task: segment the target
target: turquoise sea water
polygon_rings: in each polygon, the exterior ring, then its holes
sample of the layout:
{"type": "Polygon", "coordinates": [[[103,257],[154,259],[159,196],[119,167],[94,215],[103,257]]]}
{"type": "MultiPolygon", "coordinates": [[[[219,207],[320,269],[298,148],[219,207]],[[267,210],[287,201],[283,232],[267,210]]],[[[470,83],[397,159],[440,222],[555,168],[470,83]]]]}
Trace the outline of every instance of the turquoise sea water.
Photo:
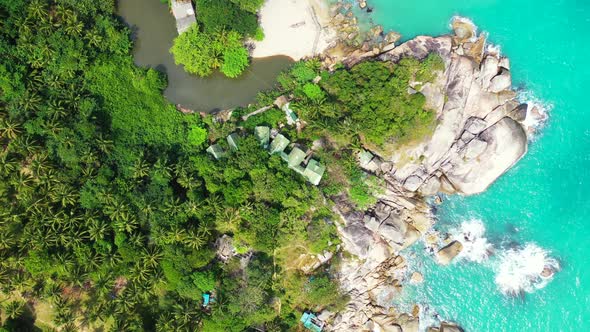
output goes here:
{"type": "MultiPolygon", "coordinates": [[[[445,0],[371,0],[369,5],[373,7],[372,19],[386,28],[399,31],[407,38],[422,34],[441,34],[449,32],[449,20],[454,14],[471,18],[481,30],[489,32],[490,41],[500,46],[503,53],[510,58],[514,83],[551,107],[549,121],[529,147],[529,152],[520,162],[483,194],[471,197],[451,197],[440,207],[438,229],[448,230],[474,217],[485,224],[487,240],[496,247],[496,255],[482,263],[459,261],[447,267],[437,266],[429,256],[412,260],[416,269],[425,272],[425,284],[408,288],[405,296],[419,303],[429,303],[429,313],[438,312],[441,318],[458,321],[468,331],[480,332],[493,331],[590,331],[590,102],[590,2],[586,0],[445,0]],[[516,298],[503,295],[494,280],[499,268],[501,253],[512,247],[522,247],[527,243],[535,243],[560,261],[561,270],[545,287],[516,298]]],[[[418,244],[413,250],[419,257],[424,255],[418,244]]]]}

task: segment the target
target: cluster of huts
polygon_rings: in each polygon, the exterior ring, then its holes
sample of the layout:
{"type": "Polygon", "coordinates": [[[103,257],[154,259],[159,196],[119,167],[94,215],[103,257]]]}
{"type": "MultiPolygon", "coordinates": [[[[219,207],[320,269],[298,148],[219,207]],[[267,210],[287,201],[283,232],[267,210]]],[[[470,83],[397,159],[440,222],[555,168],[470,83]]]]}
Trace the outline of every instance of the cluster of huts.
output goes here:
{"type": "MultiPolygon", "coordinates": [[[[321,164],[315,159],[310,159],[306,161],[308,154],[301,149],[290,142],[284,135],[277,133],[271,141],[271,129],[266,126],[256,126],[254,132],[255,136],[262,148],[267,149],[270,154],[278,154],[287,163],[289,168],[301,175],[309,182],[315,185],[319,184],[325,171],[325,166],[321,164]],[[291,146],[290,151],[286,150],[291,146]]],[[[207,148],[207,152],[211,154],[216,159],[220,159],[226,156],[227,152],[218,144],[213,144],[207,148]]],[[[229,148],[234,151],[238,151],[240,136],[236,133],[232,133],[226,137],[229,148]]]]}

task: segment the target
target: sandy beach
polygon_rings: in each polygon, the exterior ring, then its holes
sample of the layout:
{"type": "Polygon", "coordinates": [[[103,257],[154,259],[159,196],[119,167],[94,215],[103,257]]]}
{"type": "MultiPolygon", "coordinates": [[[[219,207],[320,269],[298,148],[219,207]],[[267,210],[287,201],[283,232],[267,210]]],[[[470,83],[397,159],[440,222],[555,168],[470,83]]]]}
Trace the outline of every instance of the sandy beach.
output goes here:
{"type": "Polygon", "coordinates": [[[325,50],[334,38],[335,34],[328,26],[330,19],[328,3],[322,0],[267,0],[260,12],[261,25],[264,30],[265,36],[263,41],[254,43],[253,57],[266,57],[276,55],[286,55],[295,60],[318,54],[325,50]]]}

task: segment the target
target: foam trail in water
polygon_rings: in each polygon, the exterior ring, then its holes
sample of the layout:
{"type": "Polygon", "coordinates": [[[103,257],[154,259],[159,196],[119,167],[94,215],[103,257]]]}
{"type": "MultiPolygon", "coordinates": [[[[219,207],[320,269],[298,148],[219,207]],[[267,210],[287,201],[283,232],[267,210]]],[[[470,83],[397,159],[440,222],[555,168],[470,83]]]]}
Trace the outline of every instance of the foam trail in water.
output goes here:
{"type": "Polygon", "coordinates": [[[502,251],[499,255],[499,262],[496,273],[495,281],[501,292],[507,295],[518,295],[527,292],[531,293],[537,289],[543,288],[552,278],[554,274],[560,267],[558,261],[550,257],[548,252],[533,243],[527,243],[523,248],[510,249],[502,251]]]}
{"type": "Polygon", "coordinates": [[[549,103],[543,102],[535,96],[532,92],[526,90],[521,92],[520,92],[518,97],[519,101],[528,105],[525,119],[522,123],[526,131],[529,138],[534,138],[535,134],[540,130],[547,121],[549,117],[549,113],[553,106],[553,105],[549,103]]]}
{"type": "Polygon", "coordinates": [[[490,244],[485,236],[485,227],[482,221],[478,219],[470,219],[472,220],[465,221],[461,223],[460,227],[450,232],[453,240],[459,241],[463,245],[463,249],[457,257],[460,258],[479,263],[483,263],[490,255],[493,251],[493,246],[490,244]]]}

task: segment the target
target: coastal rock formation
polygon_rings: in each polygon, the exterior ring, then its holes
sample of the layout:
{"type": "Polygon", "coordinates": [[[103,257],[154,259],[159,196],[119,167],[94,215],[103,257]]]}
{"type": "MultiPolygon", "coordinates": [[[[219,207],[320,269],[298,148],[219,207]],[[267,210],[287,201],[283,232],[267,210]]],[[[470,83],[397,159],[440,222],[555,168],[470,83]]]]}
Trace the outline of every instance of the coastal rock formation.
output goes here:
{"type": "Polygon", "coordinates": [[[445,60],[446,70],[433,83],[417,84],[418,91],[426,97],[427,103],[437,114],[438,124],[430,139],[418,144],[396,148],[391,156],[381,156],[395,165],[388,175],[410,192],[418,192],[423,195],[432,195],[439,191],[470,195],[482,192],[502,174],[518,161],[527,152],[527,134],[521,123],[526,117],[527,105],[521,105],[515,100],[516,95],[511,89],[511,78],[508,60],[493,52],[484,53],[475,57],[471,51],[478,39],[473,28],[467,32],[467,23],[454,24],[457,35],[437,37],[419,36],[379,56],[382,61],[396,61],[407,56],[423,58],[433,51],[437,53],[445,60]],[[415,162],[407,160],[420,160],[415,162]]]}
{"type": "MultiPolygon", "coordinates": [[[[406,281],[420,282],[422,275],[411,275],[406,269],[405,259],[396,253],[410,246],[429,231],[433,223],[430,206],[423,198],[440,192],[470,195],[480,193],[517,162],[527,151],[527,132],[523,125],[530,113],[530,106],[516,102],[516,93],[512,90],[509,60],[501,56],[492,48],[486,46],[486,34],[478,35],[474,25],[467,20],[457,19],[453,23],[454,34],[440,37],[420,36],[373,56],[380,60],[397,62],[404,57],[424,58],[431,52],[439,53],[445,64],[445,68],[432,83],[410,82],[410,93],[422,93],[426,98],[426,103],[437,115],[437,125],[430,138],[405,146],[397,146],[388,153],[381,151],[370,151],[359,157],[362,169],[383,179],[383,188],[376,205],[366,211],[355,211],[345,199],[337,200],[334,209],[343,221],[339,228],[344,248],[356,257],[344,259],[340,273],[342,290],[350,295],[351,301],[344,310],[330,317],[329,328],[334,331],[417,331],[419,327],[419,306],[410,314],[397,313],[391,302],[406,281]]],[[[462,249],[461,242],[454,241],[439,249],[434,239],[428,244],[440,264],[448,264],[462,249]]],[[[370,56],[370,52],[360,53],[356,52],[343,59],[344,65],[352,65],[370,56]]],[[[458,326],[443,322],[440,327],[431,327],[430,331],[462,331],[458,326]]]]}

